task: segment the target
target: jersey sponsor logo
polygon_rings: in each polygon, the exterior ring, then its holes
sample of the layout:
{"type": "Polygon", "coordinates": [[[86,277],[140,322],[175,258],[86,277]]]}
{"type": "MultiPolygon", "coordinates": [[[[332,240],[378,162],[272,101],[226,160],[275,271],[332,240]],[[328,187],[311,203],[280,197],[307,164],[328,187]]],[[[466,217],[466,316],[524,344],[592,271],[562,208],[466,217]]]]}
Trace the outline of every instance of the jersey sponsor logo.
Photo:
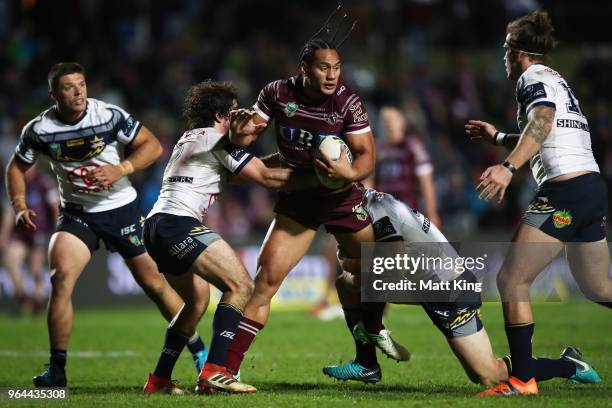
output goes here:
{"type": "Polygon", "coordinates": [[[247,156],[247,151],[241,148],[231,145],[229,150],[228,151],[230,155],[234,160],[239,162],[246,154],[247,156]]]}
{"type": "Polygon", "coordinates": [[[235,333],[227,330],[225,330],[219,334],[220,336],[225,337],[230,339],[234,339],[235,333]]]}
{"type": "Polygon", "coordinates": [[[123,236],[127,235],[136,231],[136,225],[134,224],[127,226],[121,228],[120,232],[121,236],[123,236]]]}
{"type": "Polygon", "coordinates": [[[391,235],[397,234],[397,232],[388,216],[386,216],[374,222],[373,225],[375,236],[377,240],[385,237],[391,235]]]}
{"type": "Polygon", "coordinates": [[[429,219],[428,218],[424,218],[423,224],[422,226],[422,230],[426,233],[428,233],[430,229],[431,225],[431,223],[429,219]]]}
{"type": "Polygon", "coordinates": [[[358,101],[349,106],[349,110],[353,115],[353,121],[356,123],[362,122],[366,122],[368,120],[368,116],[366,112],[364,110],[361,101],[358,101]]]}
{"type": "Polygon", "coordinates": [[[556,127],[571,128],[580,129],[584,131],[589,132],[589,128],[588,124],[578,120],[564,119],[557,119],[556,123],[556,127]]]}
{"type": "Polygon", "coordinates": [[[344,85],[342,85],[338,90],[336,93],[337,96],[339,96],[346,90],[346,86],[344,85]]]}
{"type": "Polygon", "coordinates": [[[188,236],[187,238],[180,242],[171,246],[168,251],[170,255],[174,256],[180,260],[190,252],[197,246],[197,242],[192,238],[188,236]]]}
{"type": "Polygon", "coordinates": [[[280,134],[283,140],[292,146],[299,146],[309,148],[314,146],[318,146],[323,139],[328,136],[340,136],[336,133],[314,134],[308,131],[303,129],[287,127],[283,126],[279,126],[280,130],[280,134]]]}
{"type": "Polygon", "coordinates": [[[85,143],[85,141],[82,137],[81,139],[69,140],[66,143],[67,146],[70,147],[78,146],[86,144],[85,143]]]}
{"type": "Polygon", "coordinates": [[[112,189],[112,184],[106,187],[100,186],[96,180],[91,175],[92,171],[99,166],[97,165],[87,165],[72,169],[67,177],[69,183],[75,190],[75,192],[83,194],[95,193],[112,189]]]}
{"type": "Polygon", "coordinates": [[[167,182],[172,183],[193,183],[193,177],[181,176],[171,176],[166,179],[167,182]]]}
{"type": "Polygon", "coordinates": [[[522,103],[525,106],[527,106],[537,99],[544,98],[547,96],[543,83],[534,83],[536,84],[531,84],[522,88],[519,92],[518,98],[518,102],[522,103]]]}
{"type": "Polygon", "coordinates": [[[552,219],[553,217],[553,223],[556,228],[560,229],[570,225],[572,222],[573,218],[569,211],[565,210],[561,211],[561,210],[554,212],[552,219]]]}
{"type": "Polygon", "coordinates": [[[137,123],[135,119],[131,116],[126,119],[123,127],[122,130],[125,136],[129,136],[132,132],[137,123]]]}
{"type": "Polygon", "coordinates": [[[296,114],[298,110],[298,106],[297,103],[293,102],[290,102],[285,106],[284,111],[287,117],[292,117],[296,114]]]}

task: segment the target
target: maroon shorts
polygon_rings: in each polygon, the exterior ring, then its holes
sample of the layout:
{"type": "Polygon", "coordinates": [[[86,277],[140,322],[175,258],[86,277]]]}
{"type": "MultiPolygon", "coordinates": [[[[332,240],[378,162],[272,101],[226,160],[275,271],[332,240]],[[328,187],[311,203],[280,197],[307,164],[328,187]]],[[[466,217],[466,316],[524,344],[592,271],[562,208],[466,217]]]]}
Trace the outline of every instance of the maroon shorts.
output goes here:
{"type": "Polygon", "coordinates": [[[15,229],[12,234],[11,239],[19,241],[23,243],[26,247],[32,248],[38,246],[42,247],[46,246],[52,232],[42,230],[32,231],[31,230],[15,229]]]}
{"type": "Polygon", "coordinates": [[[349,233],[359,231],[371,224],[371,218],[367,212],[364,194],[365,190],[362,185],[356,184],[347,190],[338,193],[322,195],[318,193],[308,192],[279,192],[278,199],[274,209],[276,213],[286,216],[308,228],[316,230],[323,224],[329,233],[349,233]]]}

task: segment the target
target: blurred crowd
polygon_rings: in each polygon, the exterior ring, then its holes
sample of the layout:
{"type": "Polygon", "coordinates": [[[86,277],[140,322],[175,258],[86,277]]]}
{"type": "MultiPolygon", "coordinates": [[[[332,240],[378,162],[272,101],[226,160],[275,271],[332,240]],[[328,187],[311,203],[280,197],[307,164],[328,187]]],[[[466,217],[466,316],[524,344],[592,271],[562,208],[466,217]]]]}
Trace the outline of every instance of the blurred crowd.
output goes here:
{"type": "MultiPolygon", "coordinates": [[[[550,11],[562,44],[549,63],[564,75],[588,116],[596,156],[608,181],[612,180],[612,163],[604,159],[612,156],[612,83],[607,77],[612,70],[612,49],[603,19],[610,15],[611,5],[585,1],[575,7],[569,1],[505,0],[482,2],[466,0],[386,0],[371,2],[354,0],[345,2],[358,24],[342,49],[344,78],[365,101],[377,139],[385,138],[378,112],[386,103],[402,107],[410,133],[416,134],[426,146],[433,161],[435,186],[440,216],[450,239],[489,229],[506,227],[516,224],[535,187],[527,169],[514,179],[504,204],[480,202],[475,191],[476,179],[487,166],[502,161],[504,149],[470,143],[462,127],[468,119],[483,119],[508,132],[517,131],[514,85],[505,78],[502,46],[507,21],[540,7],[550,11]]],[[[22,126],[51,104],[47,95],[46,75],[51,64],[74,59],[87,68],[89,96],[122,106],[152,130],[165,147],[165,157],[145,172],[134,175],[133,181],[141,192],[142,207],[146,212],[156,200],[164,167],[174,144],[185,128],[180,111],[188,87],[206,78],[232,80],[238,86],[243,107],[251,105],[263,85],[270,81],[296,74],[298,53],[303,43],[317,30],[335,5],[334,1],[297,1],[287,2],[223,0],[130,1],[0,0],[0,117],[0,161],[3,167],[13,152],[22,126]]],[[[208,224],[233,243],[262,236],[272,216],[273,194],[258,188],[234,187],[208,215],[208,224]]],[[[274,151],[274,138],[269,134],[254,147],[259,155],[274,151]]]]}

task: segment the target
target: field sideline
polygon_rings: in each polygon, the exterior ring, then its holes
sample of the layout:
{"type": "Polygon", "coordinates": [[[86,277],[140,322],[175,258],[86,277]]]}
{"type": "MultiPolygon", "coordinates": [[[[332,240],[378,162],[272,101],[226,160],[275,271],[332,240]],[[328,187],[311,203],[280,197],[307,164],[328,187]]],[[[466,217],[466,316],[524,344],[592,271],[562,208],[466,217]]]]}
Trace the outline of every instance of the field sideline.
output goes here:
{"type": "MultiPolygon", "coordinates": [[[[68,375],[71,395],[68,404],[53,403],[53,406],[153,406],[157,407],[198,406],[211,403],[216,407],[307,406],[317,407],[359,405],[394,407],[399,406],[515,406],[518,400],[477,399],[472,396],[480,387],[470,383],[439,333],[419,307],[394,305],[385,321],[396,339],[409,348],[413,356],[411,362],[398,364],[382,357],[383,381],[376,385],[336,382],[322,375],[320,370],[324,364],[345,361],[353,357],[353,347],[343,321],[322,322],[301,312],[274,312],[268,327],[261,333],[243,365],[243,380],[258,387],[260,392],[251,395],[165,396],[146,397],[140,393],[148,373],[153,369],[160,349],[165,324],[154,308],[132,309],[76,310],[74,332],[69,352],[68,375]]],[[[520,399],[520,403],[529,406],[612,406],[612,337],[612,314],[606,308],[586,303],[548,303],[535,305],[536,326],[534,350],[538,355],[556,357],[565,345],[578,345],[604,378],[600,386],[575,386],[559,379],[540,384],[540,397],[520,399]]],[[[3,314],[0,319],[0,387],[30,387],[32,376],[40,372],[47,361],[47,335],[44,317],[15,319],[3,314]]],[[[496,352],[504,355],[507,351],[499,303],[490,303],[483,306],[483,317],[496,352]]],[[[188,353],[184,352],[176,367],[174,376],[184,388],[191,390],[195,384],[196,374],[188,353]]],[[[199,327],[203,337],[207,342],[210,337],[210,313],[199,327]]],[[[31,405],[11,403],[10,407],[31,405]]]]}

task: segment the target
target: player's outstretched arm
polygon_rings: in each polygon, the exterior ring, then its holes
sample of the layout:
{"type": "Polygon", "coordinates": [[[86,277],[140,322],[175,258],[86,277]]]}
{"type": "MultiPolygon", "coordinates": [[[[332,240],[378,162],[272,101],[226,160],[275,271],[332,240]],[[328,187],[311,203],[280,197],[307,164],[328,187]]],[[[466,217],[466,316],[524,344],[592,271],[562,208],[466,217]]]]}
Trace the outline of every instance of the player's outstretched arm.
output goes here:
{"type": "Polygon", "coordinates": [[[254,111],[247,109],[238,109],[230,112],[230,128],[229,137],[231,142],[235,145],[242,147],[248,146],[256,140],[265,130],[267,128],[268,122],[254,111]]]}
{"type": "Polygon", "coordinates": [[[163,152],[163,148],[157,138],[143,125],[135,137],[131,144],[132,152],[127,158],[118,165],[111,165],[101,166],[92,171],[92,179],[98,182],[100,186],[107,187],[111,185],[122,177],[149,166],[159,158],[163,152]]]}
{"type": "Polygon", "coordinates": [[[295,175],[291,169],[281,168],[274,168],[266,167],[263,161],[258,158],[253,158],[238,174],[238,180],[245,180],[257,183],[267,188],[274,189],[281,189],[286,191],[293,190],[298,190],[316,187],[319,187],[320,185],[314,176],[301,176],[295,175]]]}
{"type": "Polygon", "coordinates": [[[6,186],[9,199],[12,206],[15,212],[15,224],[19,227],[35,231],[37,229],[33,219],[37,214],[32,210],[27,208],[26,199],[25,200],[26,192],[25,174],[31,165],[23,163],[15,159],[15,155],[13,155],[6,169],[6,186]]]}
{"type": "Polygon", "coordinates": [[[495,126],[487,122],[476,120],[470,120],[464,126],[466,134],[469,136],[471,141],[479,141],[500,146],[505,146],[511,148],[515,148],[520,136],[519,134],[507,134],[497,130],[495,126]]]}
{"type": "Polygon", "coordinates": [[[547,106],[536,106],[529,114],[528,118],[529,120],[522,133],[517,145],[503,164],[498,165],[487,168],[481,176],[481,182],[476,189],[480,192],[480,198],[486,200],[490,199],[499,193],[499,201],[503,200],[506,189],[509,184],[513,174],[512,168],[515,170],[521,167],[539,151],[541,145],[548,136],[552,128],[555,112],[554,108],[547,106]]]}

